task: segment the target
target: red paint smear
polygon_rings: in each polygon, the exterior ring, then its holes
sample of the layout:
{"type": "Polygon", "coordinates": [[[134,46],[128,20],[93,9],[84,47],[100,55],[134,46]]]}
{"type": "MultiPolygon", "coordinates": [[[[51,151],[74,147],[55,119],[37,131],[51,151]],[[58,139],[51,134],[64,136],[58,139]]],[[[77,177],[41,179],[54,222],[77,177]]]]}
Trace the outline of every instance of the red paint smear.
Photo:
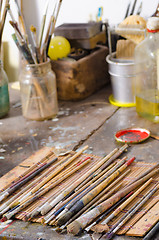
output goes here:
{"type": "Polygon", "coordinates": [[[0,230],[0,234],[1,234],[11,225],[16,221],[13,221],[5,227],[1,232],[0,230]]]}
{"type": "Polygon", "coordinates": [[[133,129],[132,130],[130,129],[128,130],[122,130],[117,133],[116,132],[116,137],[121,139],[122,140],[126,142],[138,142],[143,140],[149,137],[149,134],[147,132],[133,129]]]}

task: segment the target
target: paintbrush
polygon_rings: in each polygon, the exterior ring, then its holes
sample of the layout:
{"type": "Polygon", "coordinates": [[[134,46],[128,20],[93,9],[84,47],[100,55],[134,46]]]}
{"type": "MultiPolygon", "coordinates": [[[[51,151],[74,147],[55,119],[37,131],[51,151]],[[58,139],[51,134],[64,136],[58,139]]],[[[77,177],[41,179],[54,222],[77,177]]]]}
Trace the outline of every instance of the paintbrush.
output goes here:
{"type": "Polygon", "coordinates": [[[119,149],[115,148],[114,150],[101,160],[91,169],[75,182],[77,183],[72,185],[67,189],[51,202],[47,204],[47,202],[43,208],[43,213],[45,213],[47,212],[56,205],[56,204],[73,191],[77,191],[81,188],[78,187],[83,181],[91,176],[95,173],[96,173],[96,170],[100,168],[105,162],[109,161],[110,165],[112,161],[116,159],[128,146],[129,145],[125,144],[119,149]]]}
{"type": "Polygon", "coordinates": [[[67,226],[67,231],[75,235],[77,234],[96,218],[104,212],[118,201],[123,197],[136,188],[140,185],[142,184],[154,175],[159,172],[158,168],[141,179],[126,187],[115,194],[111,197],[94,208],[82,216],[77,219],[67,226]]]}
{"type": "Polygon", "coordinates": [[[87,213],[88,208],[92,208],[90,209],[94,208],[91,206],[104,195],[104,199],[106,199],[110,197],[116,192],[118,191],[118,190],[122,185],[122,183],[118,183],[120,184],[116,185],[116,187],[112,188],[114,189],[109,190],[110,188],[108,187],[100,193],[94,198],[84,207],[78,212],[67,222],[66,223],[63,227],[62,225],[62,229],[66,228],[68,225],[81,215],[85,213],[86,211],[87,213]]]}
{"type": "Polygon", "coordinates": [[[135,8],[137,0],[134,0],[134,1],[130,14],[131,15],[135,14],[134,13],[135,8]]]}
{"type": "MultiPolygon", "coordinates": [[[[77,165],[72,165],[71,167],[66,170],[68,171],[63,172],[63,174],[59,176],[56,176],[58,177],[53,179],[53,183],[60,177],[61,179],[63,176],[67,177],[66,174],[70,174],[69,175],[71,174],[70,171],[75,171],[77,167],[78,168],[81,164],[85,163],[83,164],[87,164],[90,160],[91,161],[92,158],[91,157],[87,157],[83,159],[81,159],[83,160],[77,163],[75,164],[77,165]]],[[[37,209],[35,209],[35,211],[27,216],[27,218],[31,217],[32,218],[40,213],[41,210],[42,212],[43,206],[44,204],[45,206],[45,203],[43,204],[37,209]]],[[[56,196],[50,196],[52,197],[48,200],[50,203],[50,199],[54,198],[56,196]]],[[[51,184],[52,182],[48,183],[51,184]]],[[[47,214],[45,213],[46,214],[41,214],[43,215],[47,214]]]]}
{"type": "MultiPolygon", "coordinates": [[[[96,186],[91,186],[91,189],[90,187],[87,191],[87,187],[85,191],[84,192],[82,188],[80,193],[80,191],[77,192],[79,193],[76,199],[75,197],[72,202],[71,200],[70,203],[66,204],[65,208],[63,208],[63,205],[61,211],[59,208],[58,211],[61,212],[63,209],[65,213],[67,211],[83,196],[87,194],[85,193],[89,193],[88,192],[89,189],[89,191],[95,187],[96,186]]],[[[117,184],[118,180],[118,179],[116,180],[106,188],[99,194],[98,194],[96,198],[93,199],[93,201],[90,201],[92,202],[86,205],[87,208],[93,204],[93,203],[97,201],[97,198],[101,198],[101,196],[105,194],[107,192],[116,184],[117,184]]],[[[48,214],[48,217],[44,217],[45,221],[45,223],[47,223],[52,219],[57,216],[57,213],[53,214],[55,215],[51,214],[48,214]],[[49,217],[49,221],[48,219],[49,217]]],[[[63,212],[59,214],[57,218],[56,217],[56,221],[60,216],[61,214],[62,216],[63,212]]],[[[85,211],[84,207],[81,211],[85,211]]],[[[111,195],[111,192],[110,193],[111,195]]],[[[106,195],[105,196],[106,198],[106,195]]]]}
{"type": "Polygon", "coordinates": [[[131,2],[129,0],[129,3],[127,7],[124,19],[128,17],[129,13],[130,6],[131,2]]]}
{"type": "Polygon", "coordinates": [[[93,221],[93,223],[86,227],[85,230],[85,231],[90,232],[88,231],[92,230],[92,227],[97,224],[99,223],[109,214],[115,209],[120,206],[123,202],[133,194],[133,191],[131,192],[122,198],[116,203],[105,212],[95,221],[93,221]]]}
{"type": "Polygon", "coordinates": [[[7,212],[3,217],[3,219],[9,219],[24,208],[26,207],[43,195],[59,184],[71,175],[77,171],[90,161],[90,159],[84,162],[80,165],[75,168],[76,169],[72,169],[72,171],[67,174],[62,178],[61,177],[58,181],[54,182],[51,182],[53,183],[45,188],[42,188],[32,196],[31,196],[25,201],[20,204],[13,209],[10,210],[12,211],[7,212]]]}
{"type": "Polygon", "coordinates": [[[6,190],[2,196],[0,196],[0,201],[4,200],[6,198],[11,194],[14,192],[30,180],[32,179],[38,174],[48,167],[58,159],[56,158],[53,159],[53,160],[48,163],[44,163],[35,170],[21,179],[19,179],[21,180],[15,183],[7,190],[6,190]]]}
{"type": "MultiPolygon", "coordinates": [[[[21,52],[24,58],[29,64],[35,64],[33,57],[27,44],[20,36],[13,21],[9,21],[9,22],[11,25],[15,30],[15,35],[12,35],[12,37],[15,43],[21,52]]],[[[37,84],[36,85],[37,87],[37,84]]]]}
{"type": "Polygon", "coordinates": [[[44,10],[45,8],[44,13],[42,20],[40,28],[39,37],[38,43],[38,47],[41,48],[42,41],[44,29],[45,25],[47,12],[49,3],[49,0],[46,2],[46,8],[45,6],[44,10]]]}
{"type": "Polygon", "coordinates": [[[47,210],[52,208],[62,200],[66,198],[75,191],[76,187],[80,185],[79,184],[83,181],[99,168],[99,167],[103,165],[102,164],[114,155],[119,149],[115,148],[112,152],[110,152],[107,156],[102,159],[93,167],[82,176],[75,181],[74,183],[69,186],[54,199],[53,200],[52,202],[48,203],[45,204],[43,208],[43,211],[47,212],[50,210],[47,210]]]}
{"type": "MultiPolygon", "coordinates": [[[[94,200],[97,204],[98,200],[97,202],[97,198],[100,198],[99,202],[102,198],[101,197],[103,194],[104,196],[104,198],[108,196],[104,195],[106,192],[107,192],[121,180],[129,171],[129,170],[127,171],[121,176],[111,184],[105,189],[100,193],[102,194],[98,194],[96,199],[95,197],[92,202],[86,205],[87,209],[89,206],[94,207],[90,205],[94,204],[93,203],[94,200]]],[[[44,220],[48,220],[46,219],[50,218],[50,220],[57,216],[56,210],[54,214],[54,211],[53,214],[50,213],[49,212],[47,217],[44,217],[44,220]]],[[[79,190],[76,192],[74,193],[76,194],[78,193],[79,195],[80,190],[79,190]]],[[[84,189],[81,189],[81,193],[83,190],[84,189]]],[[[56,217],[56,221],[59,217],[59,215],[57,219],[56,217]]],[[[58,210],[61,212],[59,208],[58,210]]],[[[48,222],[50,221],[46,221],[46,223],[48,222]]],[[[114,188],[113,191],[115,191],[114,188]]],[[[75,194],[71,195],[74,196],[74,195],[75,194]]],[[[110,193],[111,195],[111,190],[110,193]]],[[[63,209],[63,204],[62,207],[63,209]]],[[[84,211],[84,208],[83,209],[84,211]]]]}
{"type": "Polygon", "coordinates": [[[137,10],[136,15],[140,15],[140,14],[142,10],[142,2],[141,2],[137,10]]]}
{"type": "Polygon", "coordinates": [[[48,53],[48,50],[51,38],[54,32],[56,23],[60,9],[61,8],[62,0],[59,0],[55,16],[53,15],[51,19],[52,19],[51,26],[50,25],[50,30],[48,40],[46,46],[46,50],[48,53]]]}
{"type": "Polygon", "coordinates": [[[9,4],[7,9],[12,20],[10,23],[16,30],[18,33],[21,39],[23,39],[25,42],[25,39],[24,39],[22,34],[18,26],[18,23],[16,21],[10,8],[10,6],[9,4]]]}
{"type": "Polygon", "coordinates": [[[36,58],[38,63],[42,62],[42,57],[40,53],[40,47],[38,45],[36,33],[36,29],[32,24],[30,27],[31,36],[33,41],[34,51],[35,49],[36,58]]]}
{"type": "Polygon", "coordinates": [[[97,186],[106,179],[112,174],[120,167],[125,163],[125,159],[122,160],[116,165],[111,169],[103,175],[94,183],[87,188],[86,187],[85,191],[78,195],[78,198],[77,198],[69,204],[66,207],[64,212],[66,212],[71,209],[78,200],[79,200],[89,192],[97,186]]]}
{"type": "Polygon", "coordinates": [[[110,221],[120,213],[124,208],[138,196],[152,181],[152,178],[150,179],[142,186],[136,191],[121,205],[112,213],[103,221],[101,222],[99,226],[97,225],[92,228],[91,229],[91,230],[99,233],[104,232],[107,228],[107,223],[110,221]]]}
{"type": "Polygon", "coordinates": [[[61,226],[65,224],[71,217],[79,211],[95,197],[110,183],[123,171],[133,162],[135,158],[134,157],[130,159],[117,170],[113,173],[107,178],[97,186],[93,189],[76,203],[75,204],[71,209],[60,217],[57,222],[57,226],[61,226]]]}
{"type": "Polygon", "coordinates": [[[52,157],[56,158],[54,156],[53,150],[55,149],[53,148],[51,148],[48,152],[48,149],[45,153],[44,151],[45,155],[45,156],[40,159],[41,160],[37,162],[30,167],[24,172],[20,175],[15,178],[14,181],[10,182],[12,183],[7,184],[5,188],[3,189],[2,193],[3,195],[3,191],[10,187],[11,186],[25,176],[29,173],[33,171],[36,168],[43,163],[47,161],[52,160],[52,157]]]}
{"type": "MultiPolygon", "coordinates": [[[[57,161],[59,162],[51,167],[40,176],[36,178],[36,179],[32,181],[26,186],[22,189],[15,195],[1,206],[0,207],[0,215],[6,212],[9,208],[13,208],[15,206],[19,204],[20,199],[22,199],[24,193],[25,196],[27,192],[30,191],[30,190],[34,185],[38,183],[46,176],[58,166],[59,166],[62,161],[63,163],[63,160],[59,161],[57,161]]],[[[46,157],[46,161],[47,160],[50,160],[51,156],[50,155],[50,158],[48,154],[48,159],[46,157]]],[[[31,169],[34,169],[32,166],[31,169]]],[[[40,161],[42,162],[45,160],[41,161],[43,160],[40,161]]],[[[25,171],[28,172],[28,171],[29,170],[25,171]]]]}
{"type": "Polygon", "coordinates": [[[2,9],[3,1],[4,0],[0,0],[0,18],[1,16],[2,9]]]}
{"type": "MultiPolygon", "coordinates": [[[[67,208],[68,211],[68,207],[70,209],[75,203],[76,202],[87,193],[97,186],[98,184],[109,176],[118,168],[125,162],[125,159],[123,159],[123,160],[119,162],[115,168],[114,167],[107,172],[102,176],[101,174],[101,178],[99,181],[98,176],[97,176],[89,182],[82,187],[77,189],[75,189],[75,193],[77,193],[73,195],[75,196],[78,192],[78,195],[75,199],[74,197],[74,201],[70,203],[70,205],[66,207],[65,212],[67,208]],[[98,181],[95,180],[98,179],[98,181]]],[[[53,204],[51,201],[48,205],[46,203],[41,210],[41,214],[44,215],[55,205],[53,205],[54,201],[54,198],[53,200],[53,204]]],[[[99,176],[100,178],[100,175],[99,176]]]]}
{"type": "Polygon", "coordinates": [[[130,182],[129,183],[128,185],[130,185],[136,181],[142,178],[151,172],[156,168],[159,167],[159,164],[155,164],[155,165],[146,171],[144,172],[136,178],[130,182]]]}
{"type": "Polygon", "coordinates": [[[59,184],[66,179],[72,175],[84,166],[89,163],[91,159],[89,157],[88,159],[79,165],[71,169],[73,170],[69,171],[63,171],[63,173],[59,175],[58,174],[55,178],[54,177],[52,181],[50,181],[46,184],[39,188],[39,187],[38,185],[38,189],[37,191],[33,191],[31,195],[29,194],[28,193],[26,198],[22,198],[20,201],[20,202],[22,205],[24,201],[25,202],[29,199],[34,197],[34,195],[39,194],[40,194],[40,196],[47,192],[59,184]]]}
{"type": "Polygon", "coordinates": [[[105,161],[104,161],[102,165],[100,165],[100,166],[96,172],[92,172],[92,174],[90,174],[90,176],[84,181],[82,181],[82,182],[78,187],[76,190],[78,190],[84,183],[85,185],[85,181],[89,181],[88,180],[93,178],[98,174],[108,167],[108,166],[114,162],[114,160],[118,158],[128,147],[128,146],[129,145],[125,144],[119,149],[118,150],[115,154],[105,161]]]}
{"type": "Polygon", "coordinates": [[[0,26],[0,53],[1,51],[2,37],[4,26],[6,18],[8,6],[9,6],[9,0],[6,0],[4,8],[1,19],[0,26]]]}
{"type": "Polygon", "coordinates": [[[54,21],[55,17],[56,3],[55,6],[53,10],[53,14],[51,16],[48,27],[46,33],[43,45],[41,52],[42,57],[44,55],[44,51],[46,51],[45,54],[47,55],[48,46],[48,42],[51,37],[50,35],[49,37],[51,27],[53,22],[55,21],[55,19],[54,21]],[[44,49],[45,47],[43,46],[46,46],[46,49],[44,49]]]}
{"type": "Polygon", "coordinates": [[[88,145],[84,147],[76,153],[60,166],[59,166],[45,178],[36,186],[28,193],[22,198],[23,200],[37,191],[45,184],[59,173],[64,169],[80,155],[88,148],[88,145]]]}
{"type": "Polygon", "coordinates": [[[25,36],[26,42],[28,38],[27,35],[27,34],[24,18],[22,12],[20,8],[17,0],[15,0],[16,5],[18,10],[19,20],[22,32],[22,34],[25,36]]]}
{"type": "MultiPolygon", "coordinates": [[[[91,182],[88,183],[79,189],[80,190],[75,191],[69,196],[61,202],[58,204],[56,206],[52,211],[53,213],[60,209],[60,207],[62,211],[65,205],[66,206],[68,202],[69,202],[73,199],[75,199],[75,197],[85,190],[86,189],[88,189],[86,188],[96,180],[92,179],[91,182]]],[[[51,206],[51,202],[49,203],[50,207],[48,208],[46,204],[43,205],[40,210],[42,215],[46,215],[47,212],[52,208],[51,206]]],[[[36,214],[35,212],[34,214],[36,214]]],[[[54,201],[54,198],[53,199],[54,201]]]]}
{"type": "MultiPolygon", "coordinates": [[[[130,173],[131,170],[129,169],[123,173],[114,181],[108,186],[108,189],[111,189],[113,187],[119,182],[129,173],[130,173]]],[[[101,202],[105,201],[105,195],[99,199],[95,204],[91,206],[92,207],[88,209],[87,212],[91,210],[93,208],[100,204],[101,202]]]]}
{"type": "Polygon", "coordinates": [[[158,189],[159,188],[159,184],[152,189],[145,195],[126,213],[124,215],[113,227],[109,232],[102,236],[101,240],[107,239],[108,240],[112,239],[112,238],[114,235],[120,228],[122,226],[141,208],[141,205],[142,207],[158,189]]]}

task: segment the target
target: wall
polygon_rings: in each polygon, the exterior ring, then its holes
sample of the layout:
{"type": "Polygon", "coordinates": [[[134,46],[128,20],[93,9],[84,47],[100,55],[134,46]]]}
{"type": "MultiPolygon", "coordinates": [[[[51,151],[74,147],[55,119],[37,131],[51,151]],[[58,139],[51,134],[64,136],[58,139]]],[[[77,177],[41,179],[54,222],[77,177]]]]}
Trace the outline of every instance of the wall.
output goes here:
{"type": "MultiPolygon", "coordinates": [[[[127,7],[130,1],[132,7],[134,0],[128,1],[130,0],[63,0],[62,4],[56,25],[57,26],[63,23],[71,23],[73,22],[78,23],[87,22],[91,20],[96,20],[96,15],[99,7],[103,6],[103,20],[108,19],[110,25],[117,24],[122,21],[125,15],[127,7]]],[[[12,30],[7,21],[4,36],[4,41],[8,48],[5,48],[5,59],[4,61],[6,70],[9,76],[9,81],[16,81],[18,76],[19,60],[18,51],[11,37],[12,30]]],[[[23,9],[25,20],[27,27],[29,38],[30,39],[29,29],[32,24],[39,30],[43,14],[44,14],[45,5],[47,1],[45,0],[23,0],[23,9]]],[[[141,16],[147,19],[150,16],[155,12],[158,2],[158,0],[142,0],[142,8],[141,16]]],[[[51,14],[55,5],[55,0],[49,0],[49,7],[48,16],[50,17],[51,14]]],[[[16,9],[13,0],[11,3],[15,16],[16,14],[16,9]]],[[[136,12],[141,2],[141,0],[138,0],[136,5],[135,12],[136,12]]]]}

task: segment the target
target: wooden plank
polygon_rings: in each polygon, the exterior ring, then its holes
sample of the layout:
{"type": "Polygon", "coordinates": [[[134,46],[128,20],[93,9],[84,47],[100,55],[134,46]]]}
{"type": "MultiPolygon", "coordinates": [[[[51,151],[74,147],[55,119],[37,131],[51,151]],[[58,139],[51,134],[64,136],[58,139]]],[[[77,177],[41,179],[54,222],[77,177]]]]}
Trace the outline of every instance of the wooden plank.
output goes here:
{"type": "Polygon", "coordinates": [[[141,219],[127,232],[127,235],[132,236],[143,236],[158,222],[159,218],[159,202],[155,204],[141,219]]]}

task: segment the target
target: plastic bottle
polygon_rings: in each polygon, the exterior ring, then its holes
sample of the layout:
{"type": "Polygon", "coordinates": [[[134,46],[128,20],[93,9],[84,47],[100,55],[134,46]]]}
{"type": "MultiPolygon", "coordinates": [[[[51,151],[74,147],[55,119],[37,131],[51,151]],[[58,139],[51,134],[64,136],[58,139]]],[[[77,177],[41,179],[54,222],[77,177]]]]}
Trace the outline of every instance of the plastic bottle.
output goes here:
{"type": "Polygon", "coordinates": [[[159,17],[150,17],[147,22],[147,32],[148,32],[147,36],[135,49],[135,61],[136,71],[135,86],[136,106],[136,110],[139,115],[154,122],[159,122],[159,17]]]}

